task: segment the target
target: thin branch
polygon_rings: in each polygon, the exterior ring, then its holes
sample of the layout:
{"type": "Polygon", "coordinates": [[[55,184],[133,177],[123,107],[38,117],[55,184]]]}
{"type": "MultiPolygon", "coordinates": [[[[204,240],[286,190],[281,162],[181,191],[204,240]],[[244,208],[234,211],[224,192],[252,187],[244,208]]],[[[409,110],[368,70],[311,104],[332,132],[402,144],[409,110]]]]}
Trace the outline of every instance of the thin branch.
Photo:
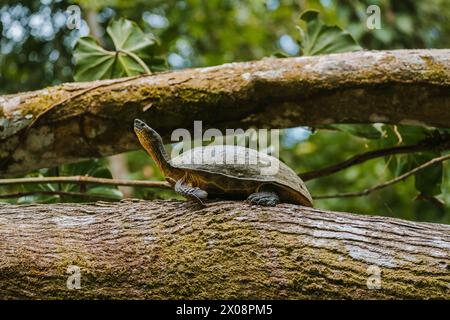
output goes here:
{"type": "Polygon", "coordinates": [[[425,140],[413,145],[393,147],[371,151],[354,156],[342,162],[323,168],[299,174],[302,180],[306,181],[329,175],[345,169],[351,166],[359,164],[375,158],[391,155],[412,153],[429,150],[443,150],[450,149],[450,140],[445,139],[441,141],[425,140]]]}
{"type": "Polygon", "coordinates": [[[0,179],[0,186],[10,185],[25,184],[57,183],[91,184],[111,185],[120,186],[147,187],[170,188],[170,183],[163,181],[148,181],[138,180],[116,179],[101,178],[86,176],[60,176],[58,177],[36,177],[20,178],[4,179],[0,179]]]}
{"type": "Polygon", "coordinates": [[[450,159],[450,154],[435,158],[407,172],[393,179],[380,184],[362,191],[356,192],[343,193],[331,195],[325,195],[312,197],[315,199],[342,198],[351,197],[365,196],[371,193],[399,182],[405,180],[405,179],[421,170],[422,170],[438,163],[440,163],[450,159]]]}
{"type": "Polygon", "coordinates": [[[79,197],[95,201],[118,201],[118,199],[114,198],[107,197],[99,195],[83,193],[75,192],[56,191],[46,190],[34,190],[36,191],[25,192],[21,192],[5,194],[0,195],[0,199],[19,198],[25,196],[30,196],[39,194],[44,195],[55,195],[66,196],[79,197]]]}

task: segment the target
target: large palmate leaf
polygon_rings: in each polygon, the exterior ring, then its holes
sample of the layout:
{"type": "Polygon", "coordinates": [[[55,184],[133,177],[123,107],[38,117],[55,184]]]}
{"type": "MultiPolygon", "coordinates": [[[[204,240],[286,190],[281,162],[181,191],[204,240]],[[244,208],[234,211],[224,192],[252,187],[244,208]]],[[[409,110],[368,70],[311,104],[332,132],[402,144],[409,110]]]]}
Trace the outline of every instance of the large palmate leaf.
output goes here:
{"type": "Polygon", "coordinates": [[[307,10],[301,14],[300,19],[306,23],[306,28],[297,27],[300,33],[300,43],[302,55],[308,56],[352,51],[362,50],[353,37],[347,32],[335,25],[326,25],[319,17],[319,12],[314,10],[307,10]]]}
{"type": "Polygon", "coordinates": [[[166,62],[162,59],[154,56],[154,48],[157,43],[156,38],[152,35],[144,32],[133,22],[122,18],[111,23],[107,29],[107,33],[111,39],[114,46],[114,50],[106,50],[92,37],[83,37],[79,39],[75,47],[74,53],[75,61],[75,72],[74,77],[76,81],[86,81],[115,78],[127,76],[131,76],[143,73],[150,73],[150,69],[157,70],[166,62]]]}

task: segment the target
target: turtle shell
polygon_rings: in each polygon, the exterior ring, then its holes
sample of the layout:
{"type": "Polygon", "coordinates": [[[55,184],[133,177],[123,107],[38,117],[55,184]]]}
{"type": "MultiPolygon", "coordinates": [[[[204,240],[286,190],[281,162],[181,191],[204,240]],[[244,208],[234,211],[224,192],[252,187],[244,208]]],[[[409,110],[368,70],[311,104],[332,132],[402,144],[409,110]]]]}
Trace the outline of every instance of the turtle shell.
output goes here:
{"type": "Polygon", "coordinates": [[[191,149],[172,159],[170,163],[175,167],[193,172],[202,183],[206,191],[213,185],[220,187],[226,193],[231,191],[246,194],[251,194],[260,186],[264,184],[274,185],[282,201],[312,206],[312,198],[304,183],[298,175],[290,168],[285,164],[274,157],[258,151],[240,146],[226,145],[210,145],[205,147],[198,147],[191,149]]]}

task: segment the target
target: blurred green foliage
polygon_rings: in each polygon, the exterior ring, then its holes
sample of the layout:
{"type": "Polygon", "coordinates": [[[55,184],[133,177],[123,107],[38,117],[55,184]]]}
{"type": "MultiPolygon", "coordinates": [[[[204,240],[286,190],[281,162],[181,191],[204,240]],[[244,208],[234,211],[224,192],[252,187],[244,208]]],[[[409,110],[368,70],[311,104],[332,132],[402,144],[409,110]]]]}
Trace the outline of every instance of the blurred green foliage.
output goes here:
{"type": "MultiPolygon", "coordinates": [[[[14,192],[22,193],[26,193],[38,190],[41,191],[59,191],[67,193],[81,193],[90,196],[98,196],[98,200],[119,200],[124,196],[117,187],[109,185],[75,184],[69,184],[47,183],[45,184],[26,184],[10,187],[4,187],[0,190],[6,194],[14,192]]],[[[104,159],[95,159],[73,164],[63,165],[57,168],[41,169],[36,172],[27,174],[28,177],[70,176],[81,176],[83,175],[100,178],[112,178],[111,172],[107,166],[108,162],[104,159]]],[[[6,199],[5,202],[22,204],[39,202],[40,203],[71,202],[79,202],[85,200],[85,198],[68,194],[61,194],[49,195],[36,193],[38,194],[26,195],[13,199],[6,199]]]]}
{"type": "MultiPolygon", "coordinates": [[[[365,49],[444,48],[450,45],[450,7],[447,0],[405,0],[401,1],[387,0],[360,1],[258,0],[247,1],[227,0],[171,0],[159,1],[97,0],[59,1],[53,0],[5,1],[0,4],[0,89],[2,94],[30,90],[73,80],[74,70],[73,50],[77,40],[95,30],[94,38],[104,47],[114,48],[106,31],[111,20],[124,17],[137,22],[143,32],[159,38],[159,45],[151,52],[153,56],[166,56],[170,69],[214,65],[228,62],[260,59],[278,52],[295,57],[307,46],[296,29],[302,10],[313,9],[320,11],[324,23],[344,29],[365,49]],[[68,29],[66,25],[66,9],[73,4],[81,6],[82,20],[80,29],[68,29]],[[381,8],[381,29],[370,30],[366,25],[367,7],[374,4],[381,8]]],[[[428,133],[421,128],[401,125],[394,130],[391,126],[341,125],[318,128],[312,131],[305,128],[283,130],[282,160],[299,172],[320,168],[348,158],[358,153],[379,148],[398,145],[400,138],[402,143],[414,143],[426,137],[428,133]]],[[[319,200],[315,206],[326,209],[392,216],[414,220],[450,223],[450,182],[449,163],[429,169],[390,188],[359,198],[319,200]],[[446,205],[430,200],[436,197],[446,205]]],[[[324,178],[310,181],[308,185],[313,195],[327,194],[361,190],[392,178],[437,154],[418,154],[376,159],[324,178]]],[[[163,179],[155,165],[142,150],[125,154],[130,179],[163,179]]],[[[150,199],[175,197],[170,190],[136,189],[131,195],[150,199]]],[[[79,165],[82,174],[98,166],[106,168],[107,158],[79,165]]],[[[98,192],[120,198],[119,191],[115,188],[98,192]]],[[[56,169],[47,169],[31,174],[54,175],[56,169]]],[[[58,197],[40,201],[79,201],[79,199],[62,199],[58,197]]],[[[70,174],[70,169],[59,168],[59,174],[70,174]]],[[[79,186],[66,185],[67,190],[78,190],[79,186]]],[[[20,202],[35,201],[37,199],[21,199],[20,202]]],[[[111,175],[107,169],[102,169],[105,175],[111,175]]],[[[3,188],[0,192],[8,192],[12,190],[3,188]]],[[[61,186],[51,185],[53,189],[61,186]]]]}

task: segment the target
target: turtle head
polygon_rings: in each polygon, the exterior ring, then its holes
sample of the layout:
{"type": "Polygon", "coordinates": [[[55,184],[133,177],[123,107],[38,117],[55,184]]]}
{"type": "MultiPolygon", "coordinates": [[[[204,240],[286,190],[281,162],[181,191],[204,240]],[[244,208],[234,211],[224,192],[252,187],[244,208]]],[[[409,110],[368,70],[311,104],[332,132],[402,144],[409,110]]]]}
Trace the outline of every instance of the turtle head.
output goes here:
{"type": "Polygon", "coordinates": [[[157,141],[161,141],[162,143],[162,140],[159,134],[145,123],[145,122],[139,119],[135,119],[134,122],[134,130],[142,146],[147,150],[147,146],[151,146],[153,142],[157,141]]]}
{"type": "Polygon", "coordinates": [[[169,175],[172,169],[173,168],[169,162],[169,158],[165,149],[161,136],[153,129],[141,120],[135,118],[134,123],[134,131],[139,141],[142,146],[146,151],[153,159],[164,173],[165,175],[169,175]]]}

